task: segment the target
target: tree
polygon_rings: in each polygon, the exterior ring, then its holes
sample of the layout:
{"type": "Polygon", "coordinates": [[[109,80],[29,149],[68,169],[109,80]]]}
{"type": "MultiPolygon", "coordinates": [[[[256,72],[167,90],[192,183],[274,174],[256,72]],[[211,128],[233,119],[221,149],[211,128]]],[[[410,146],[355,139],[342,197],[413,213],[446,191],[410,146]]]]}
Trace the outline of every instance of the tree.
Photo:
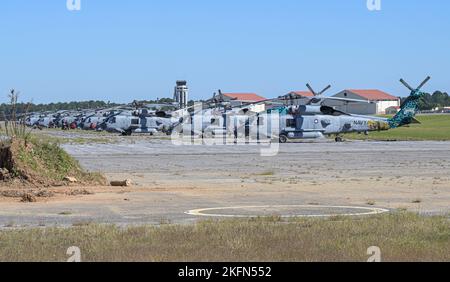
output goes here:
{"type": "Polygon", "coordinates": [[[446,106],[447,106],[448,100],[448,94],[446,93],[442,93],[441,91],[437,91],[433,93],[432,98],[433,103],[436,104],[441,107],[446,106]]]}
{"type": "MultiPolygon", "coordinates": [[[[439,108],[446,107],[450,106],[450,98],[448,94],[448,93],[440,91],[435,91],[433,94],[425,93],[422,97],[419,102],[419,109],[422,110],[431,110],[435,108],[439,108]]],[[[407,98],[405,98],[401,100],[403,101],[407,98]]]]}

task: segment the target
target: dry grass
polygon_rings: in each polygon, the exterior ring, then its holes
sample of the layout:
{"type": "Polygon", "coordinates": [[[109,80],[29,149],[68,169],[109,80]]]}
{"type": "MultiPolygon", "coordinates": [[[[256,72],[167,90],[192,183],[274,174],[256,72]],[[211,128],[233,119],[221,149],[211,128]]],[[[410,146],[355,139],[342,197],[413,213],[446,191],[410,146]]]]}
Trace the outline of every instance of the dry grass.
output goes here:
{"type": "MultiPolygon", "coordinates": [[[[17,107],[18,103],[19,93],[12,88],[8,96],[10,100],[11,111],[8,114],[4,113],[3,114],[4,123],[2,121],[2,130],[6,136],[13,138],[18,138],[24,140],[26,143],[30,135],[30,130],[26,126],[23,120],[21,120],[17,114],[17,107]],[[4,131],[3,129],[4,125],[4,131]]],[[[25,110],[25,117],[28,112],[30,105],[31,104],[27,104],[25,110]]]]}
{"type": "Polygon", "coordinates": [[[258,173],[257,176],[271,176],[275,175],[275,172],[273,171],[263,171],[265,172],[258,173]]]}
{"type": "Polygon", "coordinates": [[[121,228],[113,226],[83,225],[66,229],[39,229],[0,231],[0,261],[65,261],[67,247],[76,246],[81,248],[82,261],[255,261],[367,261],[367,247],[376,246],[382,248],[382,261],[450,261],[450,223],[447,217],[422,217],[414,214],[398,213],[356,220],[352,219],[335,218],[328,220],[306,219],[296,219],[285,223],[278,218],[246,220],[207,221],[192,225],[170,225],[121,228]]]}
{"type": "Polygon", "coordinates": [[[35,186],[44,186],[65,185],[64,178],[68,176],[76,178],[80,184],[94,184],[105,185],[106,181],[105,177],[96,173],[89,173],[85,171],[80,167],[79,163],[62,149],[57,142],[47,140],[34,135],[30,135],[27,142],[17,138],[13,139],[11,147],[9,148],[10,158],[5,164],[1,163],[1,167],[5,167],[9,173],[10,181],[19,180],[26,184],[32,184],[35,186]]]}

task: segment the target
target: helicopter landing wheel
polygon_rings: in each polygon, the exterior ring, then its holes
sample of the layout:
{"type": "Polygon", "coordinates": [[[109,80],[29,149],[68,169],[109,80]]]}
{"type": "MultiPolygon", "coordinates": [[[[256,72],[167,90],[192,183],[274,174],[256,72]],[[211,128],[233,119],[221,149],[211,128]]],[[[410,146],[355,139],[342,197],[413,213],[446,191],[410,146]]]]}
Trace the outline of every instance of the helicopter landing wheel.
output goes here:
{"type": "Polygon", "coordinates": [[[123,132],[122,131],[122,136],[131,136],[132,135],[132,131],[131,130],[127,130],[123,132]]]}
{"type": "Polygon", "coordinates": [[[280,135],[279,140],[280,143],[282,144],[287,143],[288,139],[286,135],[280,135]]]}
{"type": "Polygon", "coordinates": [[[336,136],[335,141],[338,143],[344,142],[344,140],[342,136],[336,136]]]}

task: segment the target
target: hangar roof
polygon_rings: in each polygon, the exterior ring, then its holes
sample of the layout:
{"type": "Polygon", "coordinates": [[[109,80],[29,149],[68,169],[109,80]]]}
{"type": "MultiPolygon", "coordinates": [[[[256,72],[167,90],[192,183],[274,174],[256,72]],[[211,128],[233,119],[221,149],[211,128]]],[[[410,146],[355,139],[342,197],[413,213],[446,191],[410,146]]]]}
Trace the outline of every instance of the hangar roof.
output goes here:
{"type": "Polygon", "coordinates": [[[254,93],[223,93],[223,95],[227,97],[238,101],[249,102],[259,102],[267,100],[267,99],[254,93]]]}
{"type": "Polygon", "coordinates": [[[395,101],[399,100],[399,98],[377,89],[366,90],[358,89],[347,89],[346,92],[350,92],[361,97],[371,101],[395,101]]]}

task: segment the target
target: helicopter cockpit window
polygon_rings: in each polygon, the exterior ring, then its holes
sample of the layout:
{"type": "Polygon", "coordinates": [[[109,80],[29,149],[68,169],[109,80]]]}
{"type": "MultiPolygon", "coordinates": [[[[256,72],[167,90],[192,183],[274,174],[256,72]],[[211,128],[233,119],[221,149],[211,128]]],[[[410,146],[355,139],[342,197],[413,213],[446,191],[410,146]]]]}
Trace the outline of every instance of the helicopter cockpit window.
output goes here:
{"type": "Polygon", "coordinates": [[[116,117],[112,117],[110,120],[110,123],[116,123],[116,117]]]}
{"type": "Polygon", "coordinates": [[[286,126],[289,127],[295,128],[296,127],[296,123],[295,119],[287,119],[286,122],[286,126]]]}

